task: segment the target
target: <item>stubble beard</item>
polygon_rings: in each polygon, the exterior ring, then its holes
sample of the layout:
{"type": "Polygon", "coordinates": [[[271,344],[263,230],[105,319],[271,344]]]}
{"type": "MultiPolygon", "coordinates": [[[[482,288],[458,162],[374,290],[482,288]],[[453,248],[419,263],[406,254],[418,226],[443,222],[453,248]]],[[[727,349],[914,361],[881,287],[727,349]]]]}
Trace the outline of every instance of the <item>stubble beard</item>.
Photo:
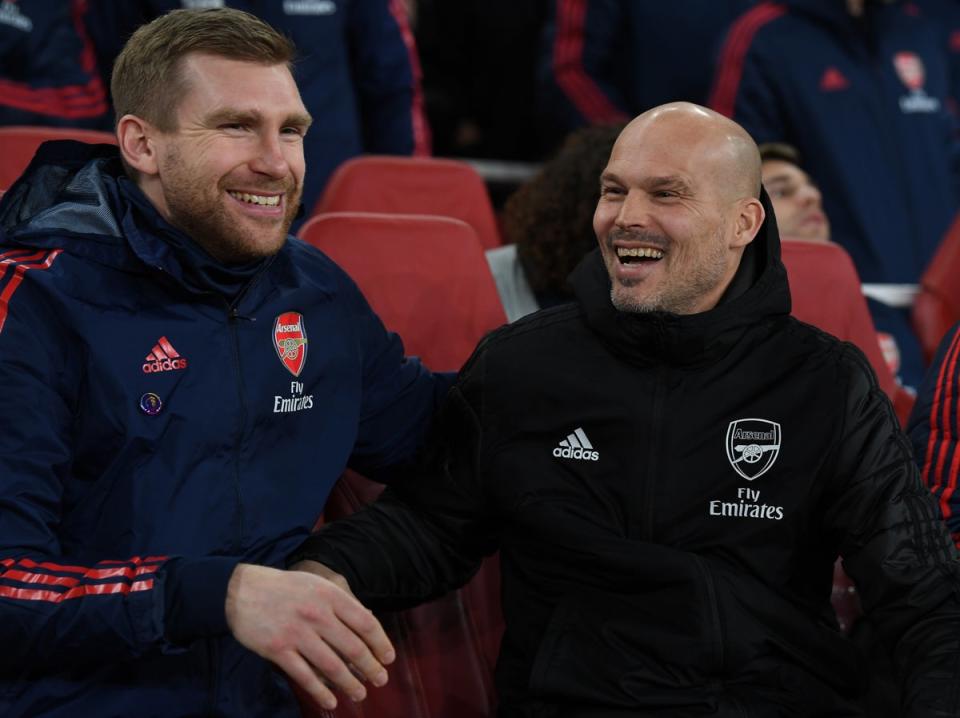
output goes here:
{"type": "Polygon", "coordinates": [[[299,208],[301,189],[294,181],[274,183],[269,187],[257,188],[265,192],[284,192],[285,212],[281,222],[261,229],[237,226],[230,218],[224,203],[230,200],[226,196],[226,190],[218,184],[212,194],[191,182],[190,175],[179,154],[175,152],[168,157],[165,173],[170,181],[165,183],[163,192],[172,224],[186,233],[214,258],[226,264],[240,264],[276,254],[282,247],[299,208]]]}
{"type": "MultiPolygon", "coordinates": [[[[708,246],[710,250],[692,267],[679,270],[679,275],[669,279],[651,296],[641,297],[630,291],[634,287],[642,286],[643,280],[620,282],[610,273],[612,286],[610,294],[613,306],[620,311],[630,313],[640,313],[663,312],[674,314],[691,314],[703,297],[713,291],[723,279],[726,269],[726,252],[722,228],[714,234],[708,246]]],[[[612,251],[613,262],[618,261],[612,251]]],[[[669,261],[669,256],[659,261],[669,261]]]]}

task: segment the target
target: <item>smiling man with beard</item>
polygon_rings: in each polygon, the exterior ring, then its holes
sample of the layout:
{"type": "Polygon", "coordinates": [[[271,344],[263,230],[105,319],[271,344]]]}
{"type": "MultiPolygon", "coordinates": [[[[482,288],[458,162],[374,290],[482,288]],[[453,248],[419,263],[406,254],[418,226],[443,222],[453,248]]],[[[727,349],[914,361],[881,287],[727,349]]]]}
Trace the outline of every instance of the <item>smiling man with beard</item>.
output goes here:
{"type": "Polygon", "coordinates": [[[497,671],[502,718],[696,718],[863,716],[858,704],[865,664],[831,615],[831,569],[840,554],[899,669],[905,717],[960,715],[960,572],[954,547],[917,472],[893,411],[859,350],[789,316],[790,296],[770,201],[761,188],[759,150],[740,126],[705,108],[678,102],[645,112],[622,131],[603,172],[594,225],[600,246],[571,275],[576,303],[537,312],[493,333],[479,346],[447,398],[416,481],[399,482],[366,510],[326,527],[290,557],[297,567],[337,580],[336,571],[370,607],[395,608],[429,598],[466,582],[482,556],[499,548],[505,630],[497,671]]]}
{"type": "Polygon", "coordinates": [[[174,11],[134,33],[115,65],[112,84],[119,148],[48,142],[0,204],[0,612],[0,714],[7,716],[74,715],[95,716],[300,715],[289,685],[271,661],[327,708],[336,700],[317,672],[354,700],[365,696],[363,681],[382,686],[394,651],[375,618],[345,591],[316,575],[282,570],[285,559],[309,534],[334,483],[348,466],[381,480],[398,478],[410,465],[449,382],[404,356],[399,338],[387,332],[348,277],[319,252],[287,235],[300,203],[304,174],[303,138],[311,123],[290,70],[294,49],[286,39],[255,17],[234,10],[174,11]]]}

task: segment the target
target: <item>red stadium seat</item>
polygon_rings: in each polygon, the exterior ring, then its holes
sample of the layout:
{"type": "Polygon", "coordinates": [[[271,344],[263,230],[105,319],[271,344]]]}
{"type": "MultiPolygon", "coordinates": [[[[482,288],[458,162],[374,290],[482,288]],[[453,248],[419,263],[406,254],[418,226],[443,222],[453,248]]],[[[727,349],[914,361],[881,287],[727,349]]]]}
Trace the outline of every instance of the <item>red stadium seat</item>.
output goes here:
{"type": "Polygon", "coordinates": [[[884,360],[866,301],[862,293],[859,277],[849,255],[838,244],[791,240],[782,242],[782,258],[787,269],[793,305],[792,314],[800,320],[818,327],[840,338],[856,345],[863,351],[875,372],[881,388],[892,401],[901,425],[905,425],[914,401],[914,396],[899,386],[884,360]]]}
{"type": "Polygon", "coordinates": [[[445,217],[344,212],[316,216],[304,224],[297,235],[328,255],[357,282],[372,307],[388,327],[402,337],[408,353],[420,356],[431,369],[442,371],[458,370],[483,335],[506,321],[496,288],[481,247],[472,229],[461,221],[445,217]]]}
{"type": "Polygon", "coordinates": [[[938,249],[921,278],[919,295],[915,298],[912,314],[913,327],[919,339],[926,361],[931,361],[942,338],[953,324],[960,320],[960,258],[960,213],[945,235],[938,249]]]}
{"type": "Polygon", "coordinates": [[[111,133],[91,130],[36,126],[9,126],[0,128],[0,189],[7,190],[26,168],[40,145],[45,141],[67,139],[76,140],[93,144],[117,144],[116,137],[111,133]]]}
{"type": "MultiPolygon", "coordinates": [[[[402,336],[408,354],[420,356],[429,367],[439,370],[458,370],[485,333],[506,321],[481,247],[472,229],[461,221],[443,217],[349,213],[335,213],[312,218],[300,230],[299,237],[322,250],[352,276],[387,327],[402,336]]],[[[502,631],[497,558],[490,558],[465,588],[416,609],[380,616],[397,650],[397,659],[390,671],[391,679],[385,688],[368,690],[368,698],[360,705],[344,701],[332,715],[303,701],[305,715],[311,718],[334,715],[338,718],[485,718],[494,714],[496,704],[492,673],[502,631]]],[[[336,485],[324,512],[326,521],[348,515],[375,498],[381,487],[349,471],[336,485]]]]}
{"type": "Polygon", "coordinates": [[[447,159],[367,155],[346,160],[333,174],[313,214],[348,211],[435,215],[457,218],[473,227],[485,250],[502,244],[491,202],[482,178],[469,164],[447,159]]]}

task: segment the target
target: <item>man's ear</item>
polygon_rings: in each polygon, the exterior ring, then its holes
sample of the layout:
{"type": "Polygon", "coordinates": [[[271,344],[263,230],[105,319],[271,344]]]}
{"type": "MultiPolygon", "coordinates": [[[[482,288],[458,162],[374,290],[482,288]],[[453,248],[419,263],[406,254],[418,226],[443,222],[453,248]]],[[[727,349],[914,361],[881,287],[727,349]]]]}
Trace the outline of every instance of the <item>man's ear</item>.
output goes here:
{"type": "Polygon", "coordinates": [[[120,119],[117,125],[117,134],[120,150],[123,158],[128,165],[143,175],[156,175],[159,170],[159,163],[157,153],[157,147],[154,141],[157,131],[149,122],[131,114],[127,114],[120,119]]]}
{"type": "Polygon", "coordinates": [[[736,223],[731,248],[741,248],[747,246],[756,236],[765,218],[765,209],[759,200],[755,198],[749,198],[740,201],[739,213],[736,218],[736,223]]]}

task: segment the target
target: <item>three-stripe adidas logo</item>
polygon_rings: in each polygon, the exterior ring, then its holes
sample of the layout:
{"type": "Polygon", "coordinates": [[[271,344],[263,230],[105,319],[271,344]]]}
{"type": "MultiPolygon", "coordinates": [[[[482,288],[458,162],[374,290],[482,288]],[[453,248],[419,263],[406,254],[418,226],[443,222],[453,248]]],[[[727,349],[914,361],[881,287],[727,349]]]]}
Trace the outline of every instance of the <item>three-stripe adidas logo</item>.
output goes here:
{"type": "Polygon", "coordinates": [[[559,442],[559,445],[553,451],[553,456],[559,458],[569,458],[590,461],[597,461],[599,458],[599,453],[592,448],[594,448],[582,428],[578,427],[575,431],[559,442]]]}
{"type": "Polygon", "coordinates": [[[162,336],[152,350],[146,357],[142,369],[144,373],[154,373],[184,369],[188,367],[188,361],[180,355],[165,336],[162,336]]]}

